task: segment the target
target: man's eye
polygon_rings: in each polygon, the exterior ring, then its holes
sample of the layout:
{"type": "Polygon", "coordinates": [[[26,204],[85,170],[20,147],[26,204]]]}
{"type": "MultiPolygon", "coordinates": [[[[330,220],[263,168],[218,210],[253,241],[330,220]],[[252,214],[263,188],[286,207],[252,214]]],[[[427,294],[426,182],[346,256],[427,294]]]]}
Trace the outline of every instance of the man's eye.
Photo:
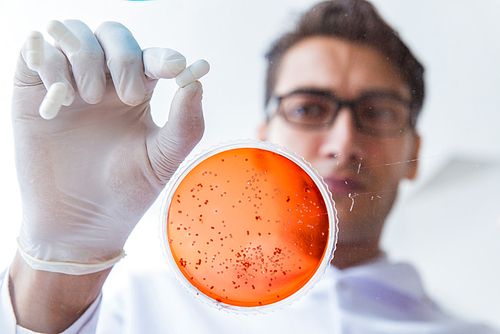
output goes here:
{"type": "Polygon", "coordinates": [[[359,106],[359,118],[362,123],[374,125],[379,126],[387,126],[397,124],[398,126],[402,124],[408,113],[407,109],[404,105],[390,101],[378,101],[371,103],[367,103],[363,105],[359,106]]]}
{"type": "Polygon", "coordinates": [[[304,104],[302,105],[296,105],[291,111],[294,117],[320,118],[324,117],[324,108],[319,105],[315,104],[304,104]]]}
{"type": "Polygon", "coordinates": [[[307,126],[316,126],[325,124],[332,115],[334,106],[332,104],[329,100],[321,96],[310,95],[306,94],[294,94],[282,100],[281,109],[286,119],[290,122],[307,126]]]}
{"type": "Polygon", "coordinates": [[[372,107],[372,106],[365,109],[364,108],[363,117],[367,120],[379,121],[390,122],[395,121],[398,117],[397,118],[397,114],[394,110],[387,107],[372,107]]]}

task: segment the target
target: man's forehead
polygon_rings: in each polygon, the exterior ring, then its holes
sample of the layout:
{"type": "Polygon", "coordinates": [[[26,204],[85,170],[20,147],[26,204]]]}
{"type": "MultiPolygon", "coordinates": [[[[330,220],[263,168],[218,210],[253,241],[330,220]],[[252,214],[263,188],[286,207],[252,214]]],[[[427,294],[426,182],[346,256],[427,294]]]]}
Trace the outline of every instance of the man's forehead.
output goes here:
{"type": "Polygon", "coordinates": [[[385,90],[397,92],[405,99],[410,99],[410,90],[408,86],[403,80],[398,70],[378,51],[368,46],[350,42],[332,37],[314,36],[299,42],[289,49],[283,56],[277,75],[277,79],[274,91],[275,95],[282,95],[301,88],[313,88],[327,90],[345,98],[352,98],[360,95],[367,91],[376,90],[385,90]]]}

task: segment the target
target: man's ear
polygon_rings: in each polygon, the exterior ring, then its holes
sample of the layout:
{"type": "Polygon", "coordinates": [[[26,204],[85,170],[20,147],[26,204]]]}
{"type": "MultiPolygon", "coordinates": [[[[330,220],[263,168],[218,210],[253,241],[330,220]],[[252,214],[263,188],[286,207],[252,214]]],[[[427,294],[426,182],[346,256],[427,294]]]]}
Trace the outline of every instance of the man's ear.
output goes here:
{"type": "Polygon", "coordinates": [[[406,178],[410,180],[412,180],[416,178],[418,169],[418,162],[419,154],[421,143],[421,138],[416,131],[413,135],[412,140],[413,141],[412,146],[412,151],[410,156],[409,156],[407,168],[406,178]]]}
{"type": "Polygon", "coordinates": [[[263,123],[262,123],[259,128],[258,135],[259,140],[263,140],[261,141],[267,140],[267,122],[263,123]]]}

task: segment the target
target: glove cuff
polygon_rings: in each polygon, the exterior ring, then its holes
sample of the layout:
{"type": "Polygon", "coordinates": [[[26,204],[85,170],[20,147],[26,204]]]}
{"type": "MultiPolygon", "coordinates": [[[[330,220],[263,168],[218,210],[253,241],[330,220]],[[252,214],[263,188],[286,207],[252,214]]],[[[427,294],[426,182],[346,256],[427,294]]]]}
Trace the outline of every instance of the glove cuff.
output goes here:
{"type": "Polygon", "coordinates": [[[125,252],[123,251],[116,257],[104,262],[94,264],[78,263],[68,262],[46,261],[37,259],[25,252],[21,247],[19,243],[19,238],[17,239],[18,251],[24,260],[32,269],[37,270],[58,273],[73,275],[82,275],[94,273],[110,268],[125,256],[125,252]]]}

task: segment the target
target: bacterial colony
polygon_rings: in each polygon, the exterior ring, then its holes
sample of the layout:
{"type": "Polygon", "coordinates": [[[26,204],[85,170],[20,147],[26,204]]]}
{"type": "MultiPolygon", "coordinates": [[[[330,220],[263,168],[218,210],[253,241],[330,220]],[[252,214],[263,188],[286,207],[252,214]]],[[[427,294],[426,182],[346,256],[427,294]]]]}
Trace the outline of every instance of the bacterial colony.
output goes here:
{"type": "Polygon", "coordinates": [[[313,180],[300,166],[281,155],[264,149],[248,148],[237,148],[218,153],[207,158],[193,168],[181,181],[172,196],[167,217],[167,227],[168,243],[175,262],[184,277],[202,293],[216,301],[234,306],[253,307],[271,304],[289,297],[301,289],[312,277],[322,262],[329,238],[329,220],[326,206],[320,191],[313,180]]]}

